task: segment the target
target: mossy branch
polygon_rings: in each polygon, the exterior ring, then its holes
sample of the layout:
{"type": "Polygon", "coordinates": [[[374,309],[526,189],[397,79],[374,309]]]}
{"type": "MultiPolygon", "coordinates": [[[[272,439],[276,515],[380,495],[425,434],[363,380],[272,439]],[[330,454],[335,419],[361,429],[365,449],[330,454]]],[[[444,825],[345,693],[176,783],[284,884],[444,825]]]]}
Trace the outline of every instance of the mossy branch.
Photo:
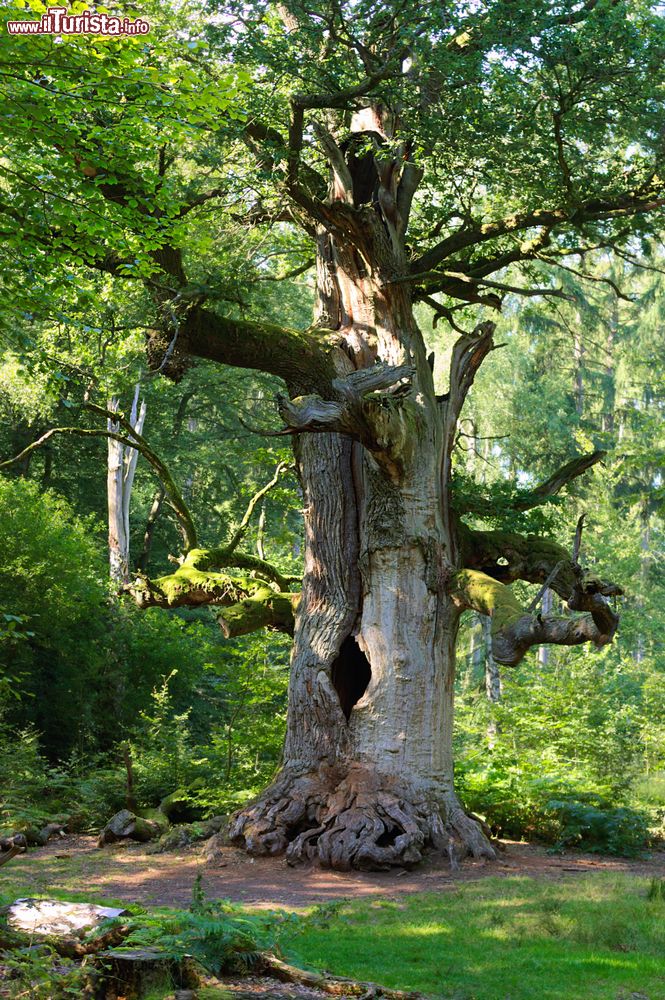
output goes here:
{"type": "Polygon", "coordinates": [[[295,614],[300,598],[300,593],[282,594],[264,586],[235,604],[227,606],[218,614],[217,621],[226,638],[232,638],[266,628],[282,632],[292,636],[294,632],[295,614]]]}
{"type": "Polygon", "coordinates": [[[606,598],[624,593],[618,585],[598,579],[583,571],[578,562],[580,527],[579,522],[572,557],[559,543],[534,535],[525,536],[505,531],[474,531],[461,524],[459,531],[461,554],[465,568],[456,577],[456,593],[462,604],[492,617],[493,655],[498,662],[514,665],[532,644],[545,643],[570,645],[589,641],[598,646],[611,642],[619,621],[606,598]],[[566,601],[570,610],[589,613],[577,618],[534,617],[521,605],[507,585],[519,579],[536,584],[547,585],[566,601]]]}
{"type": "Polygon", "coordinates": [[[541,585],[547,580],[558,565],[558,570],[548,586],[565,600],[569,598],[577,581],[577,574],[570,555],[563,546],[550,539],[534,535],[527,535],[501,530],[473,530],[461,523],[458,530],[462,565],[468,569],[481,571],[501,583],[508,584],[520,579],[530,583],[541,585]]]}
{"type": "Polygon", "coordinates": [[[497,663],[512,666],[517,665],[531,646],[543,644],[574,645],[590,642],[599,647],[611,642],[618,623],[618,618],[598,593],[588,593],[585,600],[580,600],[576,609],[582,610],[589,609],[592,613],[574,617],[543,616],[528,614],[508,586],[482,572],[466,569],[457,573],[454,579],[453,595],[461,606],[472,609],[491,618],[492,654],[497,663]]]}
{"type": "Polygon", "coordinates": [[[280,591],[288,591],[297,578],[287,577],[283,575],[271,564],[257,556],[236,552],[229,546],[215,548],[191,550],[187,555],[182,565],[198,570],[203,571],[233,567],[252,571],[258,576],[277,585],[280,591]]]}
{"type": "MultiPolygon", "coordinates": [[[[126,588],[140,608],[156,607],[171,608],[183,606],[217,606],[225,609],[217,615],[220,626],[227,637],[241,635],[267,627],[293,634],[294,616],[300,595],[275,589],[266,579],[235,575],[214,571],[208,567],[216,560],[207,550],[193,550],[174,573],[154,579],[138,577],[126,588]]],[[[237,560],[239,556],[226,553],[229,559],[237,560]]]]}
{"type": "Polygon", "coordinates": [[[126,588],[140,608],[215,605],[227,606],[227,612],[219,617],[220,626],[227,636],[240,635],[265,627],[278,629],[292,634],[295,608],[300,595],[288,593],[294,580],[284,576],[272,565],[259,557],[234,551],[246,532],[257,504],[276,483],[288,467],[284,462],[279,464],[272,479],[251,500],[240,524],[227,546],[209,549],[198,549],[196,531],[189,511],[166,465],[121,412],[112,411],[92,403],[86,403],[84,408],[109,422],[107,429],[67,427],[52,428],[12,459],[0,465],[0,469],[19,461],[57,434],[74,434],[80,436],[110,438],[136,450],[144,456],[161,481],[166,495],[182,527],[186,546],[185,554],[179,567],[174,573],[152,580],[140,575],[126,588]],[[253,576],[232,576],[218,571],[228,567],[251,571],[253,576]],[[120,433],[112,428],[121,427],[126,433],[120,433]]]}
{"type": "MultiPolygon", "coordinates": [[[[283,379],[291,393],[298,394],[305,392],[327,392],[336,373],[333,357],[341,338],[335,331],[316,328],[301,330],[284,328],[268,323],[226,318],[199,305],[194,305],[187,313],[179,331],[178,341],[165,374],[176,377],[182,363],[182,355],[209,359],[227,365],[269,373],[283,379]]],[[[163,344],[148,344],[150,356],[163,357],[163,344]]]]}
{"type": "MultiPolygon", "coordinates": [[[[525,535],[501,530],[487,531],[472,530],[462,523],[459,527],[459,537],[462,563],[465,568],[481,571],[501,583],[508,584],[518,580],[540,585],[548,581],[548,586],[567,602],[584,603],[584,595],[596,594],[604,597],[620,595],[624,591],[617,584],[601,580],[583,572],[577,562],[563,546],[553,540],[535,535],[525,535]]],[[[593,610],[586,607],[581,610],[593,610]]]]}

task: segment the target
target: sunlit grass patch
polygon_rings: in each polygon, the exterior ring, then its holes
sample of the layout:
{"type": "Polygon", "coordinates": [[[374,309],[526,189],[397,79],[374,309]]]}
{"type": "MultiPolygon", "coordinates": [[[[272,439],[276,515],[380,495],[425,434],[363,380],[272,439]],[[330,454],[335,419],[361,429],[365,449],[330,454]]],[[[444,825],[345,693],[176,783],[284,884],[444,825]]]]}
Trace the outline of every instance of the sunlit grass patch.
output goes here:
{"type": "Polygon", "coordinates": [[[299,928],[289,928],[282,938],[282,946],[293,961],[344,975],[457,1000],[530,1000],[534,997],[562,1000],[608,1000],[635,993],[653,1000],[665,999],[665,900],[649,897],[649,880],[625,876],[598,875],[550,884],[527,878],[493,878],[458,886],[453,891],[405,896],[397,901],[346,902],[322,920],[315,909],[299,928]]]}

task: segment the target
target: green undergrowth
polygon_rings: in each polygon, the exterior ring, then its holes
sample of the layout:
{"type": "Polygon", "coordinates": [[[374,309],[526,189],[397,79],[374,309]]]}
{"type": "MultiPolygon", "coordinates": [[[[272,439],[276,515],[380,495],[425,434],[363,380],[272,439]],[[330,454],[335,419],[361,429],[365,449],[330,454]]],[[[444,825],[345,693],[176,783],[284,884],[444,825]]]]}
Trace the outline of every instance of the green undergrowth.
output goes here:
{"type": "MultiPolygon", "coordinates": [[[[273,928],[292,918],[288,915],[252,912],[228,901],[207,899],[198,878],[193,888],[191,905],[186,909],[155,907],[148,909],[138,905],[125,905],[123,915],[89,933],[91,939],[114,924],[128,926],[129,933],[114,951],[133,950],[137,948],[157,949],[166,959],[179,960],[193,958],[202,969],[215,976],[227,974],[240,975],[250,973],[256,966],[262,951],[274,946],[276,936],[273,928]]],[[[67,1000],[71,996],[83,995],[86,978],[85,963],[63,962],[49,946],[38,949],[14,949],[0,954],[0,997],[15,1000],[28,996],[35,1000],[67,1000]]],[[[150,995],[143,995],[142,1000],[161,1000],[182,983],[171,981],[171,972],[165,972],[163,990],[156,986],[150,995]]],[[[57,892],[50,895],[62,898],[67,896],[74,901],[84,901],[82,894],[57,892]]],[[[0,895],[0,903],[10,902],[22,892],[8,893],[6,888],[0,895]]],[[[0,914],[0,936],[6,918],[0,914]]]]}
{"type": "Polygon", "coordinates": [[[281,945],[292,962],[400,989],[411,989],[448,1000],[624,1000],[636,995],[645,1000],[665,999],[665,900],[647,879],[600,875],[551,884],[527,878],[490,878],[441,893],[409,895],[396,900],[347,901],[314,909],[298,926],[288,926],[280,936],[281,945]]]}

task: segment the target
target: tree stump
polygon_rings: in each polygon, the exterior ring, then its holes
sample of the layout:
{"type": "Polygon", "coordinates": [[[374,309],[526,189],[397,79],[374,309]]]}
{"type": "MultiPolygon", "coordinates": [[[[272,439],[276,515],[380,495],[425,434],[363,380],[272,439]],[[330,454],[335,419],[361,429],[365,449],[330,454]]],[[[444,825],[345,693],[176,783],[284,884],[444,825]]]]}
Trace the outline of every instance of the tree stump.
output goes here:
{"type": "Polygon", "coordinates": [[[122,950],[110,950],[100,953],[97,964],[98,976],[95,1000],[118,1000],[122,997],[126,1000],[137,1000],[151,991],[163,989],[165,994],[176,989],[192,989],[199,985],[199,978],[194,968],[193,962],[188,958],[176,959],[157,948],[145,948],[122,950]]]}

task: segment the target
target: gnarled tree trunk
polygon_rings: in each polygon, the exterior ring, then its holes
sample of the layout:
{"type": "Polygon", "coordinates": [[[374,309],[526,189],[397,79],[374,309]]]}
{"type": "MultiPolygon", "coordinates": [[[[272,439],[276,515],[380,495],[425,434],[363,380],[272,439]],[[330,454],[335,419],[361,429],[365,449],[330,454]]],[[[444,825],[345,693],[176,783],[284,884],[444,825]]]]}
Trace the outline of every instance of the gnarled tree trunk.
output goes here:
{"type": "MultiPolygon", "coordinates": [[[[447,501],[449,457],[445,401],[437,401],[423,342],[414,320],[407,286],[389,282],[405,265],[399,224],[386,213],[387,194],[376,170],[382,204],[357,212],[355,247],[323,233],[319,235],[319,325],[336,329],[344,341],[340,377],[379,363],[411,369],[408,399],[398,386],[380,399],[364,444],[333,433],[307,433],[298,439],[296,450],[304,497],[306,550],[303,589],[296,620],[284,762],[279,776],[259,800],[235,816],[231,835],[255,853],[287,852],[288,859],[314,859],[338,869],[416,863],[426,846],[490,856],[494,851],[476,824],[466,816],[453,793],[452,723],[455,646],[460,610],[447,591],[457,552],[447,501]]],[[[360,160],[353,160],[357,173],[349,179],[357,191],[360,160]]]]}

